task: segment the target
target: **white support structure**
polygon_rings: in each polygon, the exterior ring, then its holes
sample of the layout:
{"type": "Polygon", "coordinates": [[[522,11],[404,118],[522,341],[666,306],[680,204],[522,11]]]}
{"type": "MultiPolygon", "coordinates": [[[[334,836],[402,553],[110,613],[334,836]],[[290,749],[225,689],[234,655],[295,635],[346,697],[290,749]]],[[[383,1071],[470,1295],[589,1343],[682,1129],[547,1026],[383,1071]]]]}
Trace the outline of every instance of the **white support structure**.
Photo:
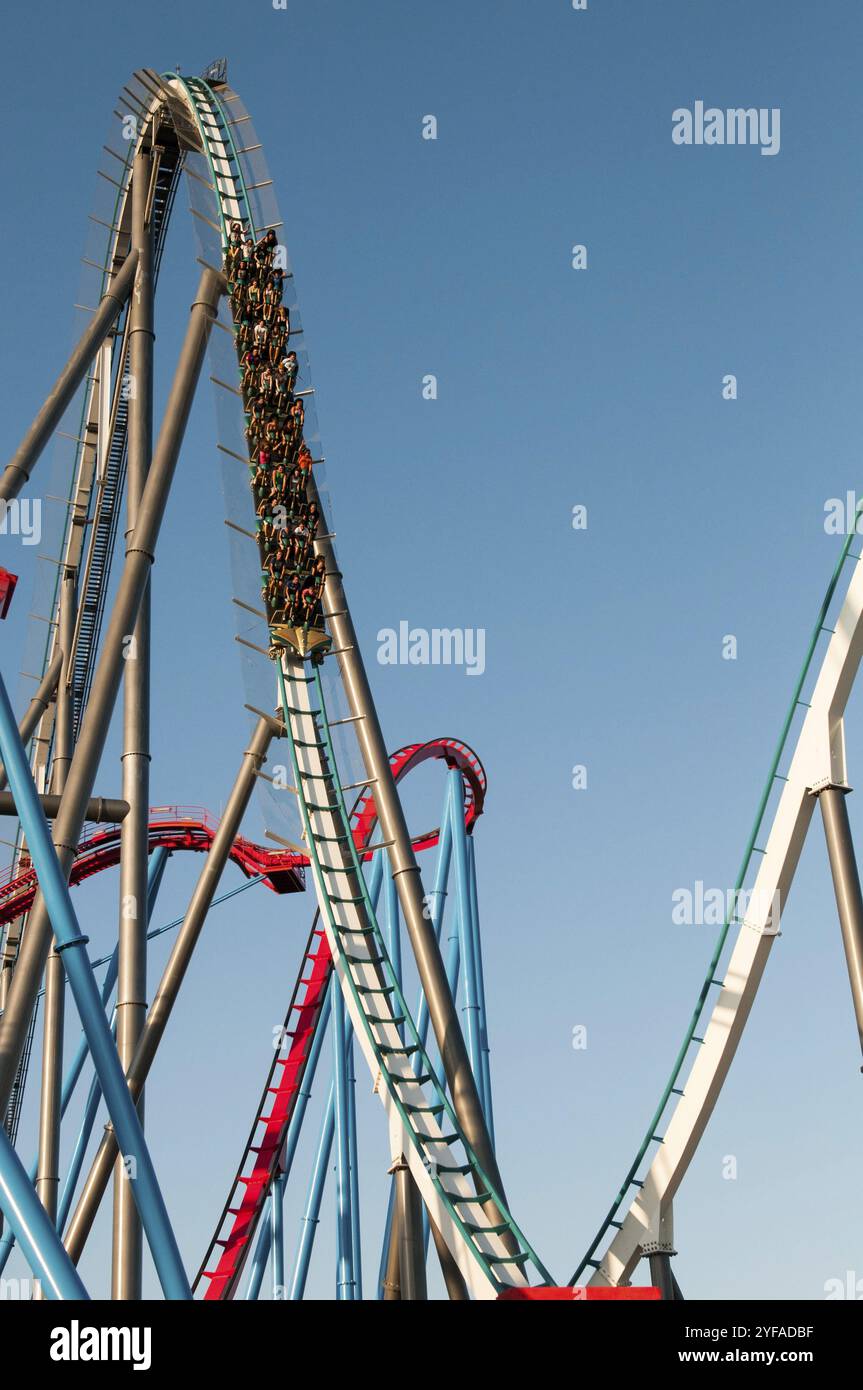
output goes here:
{"type": "Polygon", "coordinates": [[[760,869],[736,940],[720,992],[689,1075],[645,1180],[590,1282],[611,1285],[626,1283],[644,1250],[661,1239],[662,1219],[681,1183],[711,1115],[740,1040],[776,935],[815,805],[815,794],[828,785],[847,787],[843,716],[863,652],[863,562],[857,562],[826,652],[767,841],[760,869]]]}

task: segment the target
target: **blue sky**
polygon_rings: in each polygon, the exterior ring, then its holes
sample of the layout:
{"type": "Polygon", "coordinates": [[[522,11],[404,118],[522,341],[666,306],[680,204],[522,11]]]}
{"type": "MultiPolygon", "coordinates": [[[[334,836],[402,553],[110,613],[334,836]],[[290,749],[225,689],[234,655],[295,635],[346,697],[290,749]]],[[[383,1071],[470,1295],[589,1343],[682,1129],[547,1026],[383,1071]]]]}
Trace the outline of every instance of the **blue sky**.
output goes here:
{"type": "MultiPolygon", "coordinates": [[[[778,730],[840,542],[824,532],[824,502],[860,487],[859,329],[861,212],[857,190],[861,16],[845,4],[652,3],[476,0],[469,6],[295,1],[139,6],[139,31],[98,0],[85,12],[53,3],[10,13],[4,99],[20,139],[8,148],[1,225],[17,269],[3,279],[3,450],[12,451],[67,354],[100,152],[118,89],[138,65],[195,72],[223,52],[264,144],[282,209],[311,356],[342,566],[389,746],[447,733],[474,745],[489,773],[487,813],[476,830],[499,1156],[514,1213],[559,1279],[574,1268],[630,1161],[669,1070],[712,947],[713,930],[671,922],[672,893],[681,886],[732,885],[778,730]],[[781,151],[675,146],[672,111],[695,104],[781,108],[781,151]],[[486,629],[486,672],[377,664],[377,633],[405,618],[414,626],[486,629]],[[588,246],[588,270],[571,269],[573,244],[588,246]],[[438,140],[420,139],[424,115],[438,117],[438,140]],[[571,529],[574,505],[588,506],[587,531],[571,529]],[[738,377],[738,400],[722,400],[725,374],[738,377]],[[438,400],[423,400],[422,378],[438,377],[438,400]],[[722,660],[725,635],[737,636],[738,660],[722,660]],[[572,1028],[584,1024],[589,1047],[572,1050],[572,1028]],[[575,763],[588,769],[587,789],[572,790],[575,763]]],[[[855,1029],[820,826],[814,823],[782,929],[730,1078],[676,1206],[677,1275],[688,1297],[822,1298],[825,1281],[860,1268],[861,1222],[854,1197],[862,1135],[855,1029]],[[737,1156],[738,1179],[722,1179],[725,1156],[737,1156]]],[[[311,905],[246,894],[214,915],[149,1088],[148,1129],[189,1269],[196,1267],[258,1097],[272,1025],[282,1018],[311,905]]],[[[220,805],[231,785],[246,732],[209,387],[196,403],[157,561],[153,801],[220,805]]],[[[158,302],[159,398],[163,398],[198,272],[181,192],[158,302]]],[[[387,1141],[361,1074],[368,1280],[375,1270],[387,1141]]],[[[13,552],[22,585],[2,636],[2,673],[16,690],[34,567],[33,549],[13,552]]],[[[78,890],[82,917],[100,950],[115,928],[116,880],[78,890]]],[[[181,914],[198,865],[171,864],[157,919],[181,914]]],[[[412,821],[423,829],[443,783],[430,772],[406,798],[412,821]]],[[[109,1226],[102,1218],[81,1266],[96,1291],[103,1281],[109,1226]]],[[[324,1222],[312,1291],[333,1292],[332,1225],[324,1222]]],[[[857,695],[846,724],[852,784],[862,755],[857,695]]],[[[112,733],[98,790],[118,794],[117,732],[112,733]]],[[[307,1163],[287,1210],[290,1254],[307,1163]]],[[[247,832],[262,837],[260,811],[251,809],[247,832]]],[[[34,1134],[33,1086],[23,1129],[34,1134]]],[[[154,950],[151,994],[165,954],[154,950]]]]}

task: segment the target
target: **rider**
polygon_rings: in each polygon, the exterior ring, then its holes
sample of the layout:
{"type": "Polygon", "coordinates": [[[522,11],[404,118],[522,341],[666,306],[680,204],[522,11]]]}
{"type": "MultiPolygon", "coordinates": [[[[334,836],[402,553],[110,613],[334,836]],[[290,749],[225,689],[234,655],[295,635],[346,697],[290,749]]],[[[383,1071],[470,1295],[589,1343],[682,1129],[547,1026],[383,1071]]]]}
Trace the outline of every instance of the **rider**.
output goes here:
{"type": "Polygon", "coordinates": [[[253,341],[256,348],[261,354],[266,354],[268,331],[266,324],[260,318],[254,323],[253,334],[253,341]]]}
{"type": "Polygon", "coordinates": [[[325,560],[321,555],[315,559],[311,574],[305,576],[301,596],[305,626],[317,626],[317,618],[322,621],[321,606],[326,580],[326,573],[325,560]]]}
{"type": "Polygon", "coordinates": [[[282,361],[281,366],[287,377],[289,385],[288,390],[293,393],[298,373],[298,361],[296,351],[290,350],[282,361]]]}
{"type": "Polygon", "coordinates": [[[261,395],[269,402],[271,401],[274,388],[274,378],[272,372],[268,365],[263,365],[260,370],[258,380],[258,388],[261,395]]]}
{"type": "Polygon", "coordinates": [[[254,390],[260,363],[259,353],[254,349],[248,349],[241,358],[241,364],[243,368],[241,387],[244,395],[250,395],[254,390]]]}
{"type": "Polygon", "coordinates": [[[262,316],[265,322],[269,325],[273,319],[280,302],[279,293],[271,281],[264,285],[263,293],[262,316]]]}
{"type": "Polygon", "coordinates": [[[281,305],[277,310],[270,329],[270,359],[273,364],[282,359],[284,346],[288,340],[290,332],[290,315],[287,306],[281,305]]]}

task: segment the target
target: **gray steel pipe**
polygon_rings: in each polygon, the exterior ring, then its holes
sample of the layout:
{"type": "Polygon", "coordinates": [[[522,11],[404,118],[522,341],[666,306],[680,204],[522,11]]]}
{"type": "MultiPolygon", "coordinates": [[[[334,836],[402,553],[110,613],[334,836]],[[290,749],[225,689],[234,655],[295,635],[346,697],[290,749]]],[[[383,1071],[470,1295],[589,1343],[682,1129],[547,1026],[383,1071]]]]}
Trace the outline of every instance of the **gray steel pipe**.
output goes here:
{"type": "Polygon", "coordinates": [[[863,1050],[863,899],[846,802],[847,789],[830,786],[820,792],[818,798],[821,809],[856,1020],[859,1042],[863,1050]]]}
{"type": "Polygon", "coordinates": [[[670,1254],[666,1252],[654,1252],[649,1255],[648,1259],[651,1283],[660,1290],[660,1298],[664,1301],[675,1301],[675,1286],[676,1282],[672,1271],[670,1254]]]}
{"type": "MultiPolygon", "coordinates": [[[[65,973],[61,957],[52,949],[46,964],[40,1104],[40,1116],[36,1191],[52,1222],[56,1224],[59,1187],[60,1138],[65,1002],[65,973]]],[[[51,784],[54,793],[62,794],[71,761],[74,743],[74,706],[67,665],[58,684],[51,784]]],[[[76,577],[73,569],[65,569],[62,576],[59,607],[58,646],[71,654],[76,620],[76,577]]]]}
{"type": "MultiPolygon", "coordinates": [[[[203,273],[170,393],[150,472],[110,618],[53,836],[62,867],[69,872],[104,747],[121,679],[126,637],[133,632],[142,598],[148,584],[157,541],[209,335],[225,285],[224,275],[207,267],[203,273]]],[[[51,924],[41,894],[36,899],[25,930],[0,1029],[0,1114],[7,1108],[51,940],[51,924]]]]}
{"type": "MultiPolygon", "coordinates": [[[[93,797],[86,803],[84,821],[102,824],[120,824],[129,813],[128,803],[120,799],[93,797]]],[[[54,792],[40,795],[39,799],[46,819],[51,820],[57,816],[62,798],[60,794],[54,792]]],[[[10,791],[0,792],[0,816],[18,815],[13,795],[10,791]]]]}
{"type": "Polygon", "coordinates": [[[0,479],[0,500],[8,501],[16,497],[30,477],[37,460],[86,374],[94,356],[118,317],[131,291],[137,265],[137,252],[129,254],[104,295],[88,327],[75,348],[46,400],[0,479]]]}
{"type": "MultiPolygon", "coordinates": [[[[148,1015],[127,1076],[130,1091],[135,1101],[139,1097],[162,1038],[233,844],[252,793],[258,772],[266,757],[272,737],[281,727],[275,720],[264,717],[259,720],[201,872],[148,1015]]],[[[69,1225],[64,1243],[73,1262],[79,1259],[108,1183],[118,1151],[113,1129],[108,1125],[69,1225]]]]}
{"type": "Polygon", "coordinates": [[[422,1231],[421,1204],[416,1184],[412,1181],[409,1166],[403,1156],[400,1165],[395,1169],[397,1226],[399,1233],[399,1265],[401,1300],[406,1301],[420,1301],[427,1299],[426,1275],[422,1231]]]}
{"type": "MultiPolygon", "coordinates": [[[[142,598],[134,633],[133,655],[125,663],[122,792],[131,809],[121,829],[120,914],[118,933],[117,1048],[125,1072],[130,1065],[146,1018],[148,833],[150,741],[150,649],[151,587],[149,583],[142,598]]],[[[135,157],[132,179],[132,246],[139,258],[128,314],[129,377],[126,547],[131,544],[152,453],[153,373],[153,234],[145,219],[153,166],[151,152],[142,147],[135,157]]],[[[119,1300],[141,1300],[143,1232],[132,1185],[127,1180],[122,1159],[118,1158],[115,1170],[112,1276],[112,1298],[119,1300]]],[[[137,1108],[143,1124],[143,1095],[137,1108]]]]}

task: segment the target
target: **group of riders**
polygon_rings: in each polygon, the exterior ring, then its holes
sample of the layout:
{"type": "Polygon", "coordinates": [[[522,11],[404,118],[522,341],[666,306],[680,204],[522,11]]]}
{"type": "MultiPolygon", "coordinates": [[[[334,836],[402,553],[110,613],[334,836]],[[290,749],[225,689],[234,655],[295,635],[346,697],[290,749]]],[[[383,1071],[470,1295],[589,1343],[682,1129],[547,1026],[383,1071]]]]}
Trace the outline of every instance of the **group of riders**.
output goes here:
{"type": "Polygon", "coordinates": [[[313,542],[321,518],[318,503],[308,497],[312,458],[304,439],[304,404],[295,393],[298,370],[297,354],[290,349],[290,312],[282,302],[284,271],[273,262],[278,239],[271,229],[255,242],[238,221],[231,223],[225,261],[237,341],[259,544],[262,561],[262,591],[271,628],[310,631],[323,629],[322,602],[326,575],[324,557],[314,555],[313,542]]]}

